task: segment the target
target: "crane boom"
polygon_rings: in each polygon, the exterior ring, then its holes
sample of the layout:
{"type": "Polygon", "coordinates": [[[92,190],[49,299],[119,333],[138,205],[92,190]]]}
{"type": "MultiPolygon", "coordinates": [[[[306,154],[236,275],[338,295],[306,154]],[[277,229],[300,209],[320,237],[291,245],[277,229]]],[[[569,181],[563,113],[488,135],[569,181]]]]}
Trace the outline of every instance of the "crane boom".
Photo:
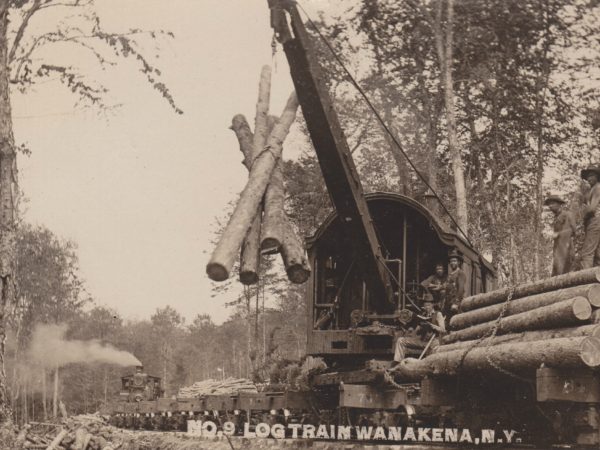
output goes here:
{"type": "Polygon", "coordinates": [[[358,265],[364,273],[372,305],[380,312],[390,311],[395,305],[388,271],[385,265],[385,260],[364,195],[363,189],[346,140],[325,84],[324,75],[319,66],[310,39],[294,2],[275,0],[268,0],[271,11],[271,23],[278,39],[282,43],[290,68],[291,75],[308,130],[316,152],[326,186],[337,213],[356,245],[358,265]],[[289,12],[292,30],[289,29],[284,10],[289,12]]]}

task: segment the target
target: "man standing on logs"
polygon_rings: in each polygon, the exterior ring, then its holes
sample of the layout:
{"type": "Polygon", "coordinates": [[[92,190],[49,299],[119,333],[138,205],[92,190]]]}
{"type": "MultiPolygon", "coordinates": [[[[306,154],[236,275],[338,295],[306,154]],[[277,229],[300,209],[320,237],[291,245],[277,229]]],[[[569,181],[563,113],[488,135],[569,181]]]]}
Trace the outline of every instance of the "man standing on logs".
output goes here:
{"type": "Polygon", "coordinates": [[[452,316],[459,312],[461,303],[465,293],[466,275],[464,271],[459,266],[463,261],[462,255],[455,249],[449,253],[449,271],[447,279],[446,300],[444,308],[442,312],[447,318],[448,322],[452,316]]]}
{"type": "Polygon", "coordinates": [[[600,168],[592,166],[581,171],[581,177],[589,183],[591,188],[587,196],[584,212],[585,237],[581,251],[581,263],[582,269],[589,268],[600,265],[600,185],[598,182],[600,178],[600,168]]]}
{"type": "Polygon", "coordinates": [[[422,356],[440,344],[440,336],[446,331],[445,320],[441,312],[437,311],[434,307],[434,300],[432,294],[426,293],[423,299],[423,309],[420,315],[416,316],[419,322],[416,328],[411,333],[397,338],[394,351],[394,361],[396,365],[405,358],[408,349],[418,350],[422,356]]]}
{"type": "Polygon", "coordinates": [[[433,299],[439,309],[443,311],[446,298],[446,286],[447,280],[444,271],[445,271],[444,264],[438,262],[435,267],[435,273],[424,280],[421,285],[425,290],[433,296],[433,299]]]}
{"type": "Polygon", "coordinates": [[[553,257],[552,276],[568,273],[571,269],[574,253],[573,237],[576,231],[575,220],[572,213],[563,207],[565,202],[562,198],[556,195],[550,195],[545,199],[544,203],[555,216],[553,226],[553,237],[554,241],[553,252],[553,257]]]}

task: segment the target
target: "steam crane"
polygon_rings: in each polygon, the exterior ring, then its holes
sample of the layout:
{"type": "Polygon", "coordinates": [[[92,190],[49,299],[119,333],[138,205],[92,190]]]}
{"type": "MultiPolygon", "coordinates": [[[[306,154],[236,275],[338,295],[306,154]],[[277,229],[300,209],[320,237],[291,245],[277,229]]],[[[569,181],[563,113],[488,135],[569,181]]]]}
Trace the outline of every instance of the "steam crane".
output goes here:
{"type": "Polygon", "coordinates": [[[278,39],[283,45],[289,64],[296,91],[331,200],[346,229],[356,246],[356,266],[365,273],[365,282],[375,308],[381,313],[391,312],[395,309],[389,272],[385,265],[385,258],[364,196],[363,189],[346,140],[326,87],[323,83],[324,76],[316,61],[313,49],[296,7],[290,2],[280,2],[276,0],[268,0],[271,11],[271,21],[278,39]],[[283,10],[284,4],[292,19],[292,30],[289,29],[283,10]]]}
{"type": "Polygon", "coordinates": [[[313,271],[309,292],[312,318],[308,332],[308,349],[310,354],[323,357],[329,362],[342,360],[360,363],[374,355],[391,360],[394,327],[409,321],[412,313],[417,312],[415,288],[411,299],[407,287],[414,287],[434,270],[435,263],[446,261],[449,250],[456,249],[463,255],[465,262],[463,266],[468,278],[467,295],[485,291],[493,285],[495,275],[491,266],[461,236],[449,229],[423,205],[411,198],[393,193],[365,194],[338,118],[324,80],[325,76],[317,61],[313,45],[294,2],[286,0],[269,0],[272,27],[286,54],[292,78],[307,126],[335,212],[308,242],[308,251],[313,271]],[[377,328],[381,324],[389,326],[377,328]]]}

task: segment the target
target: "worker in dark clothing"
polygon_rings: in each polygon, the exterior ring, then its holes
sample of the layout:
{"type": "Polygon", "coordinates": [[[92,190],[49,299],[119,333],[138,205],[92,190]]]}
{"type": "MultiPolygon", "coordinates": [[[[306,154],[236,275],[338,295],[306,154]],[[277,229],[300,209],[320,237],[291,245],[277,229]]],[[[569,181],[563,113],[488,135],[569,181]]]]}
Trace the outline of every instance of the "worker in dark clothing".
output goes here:
{"type": "Polygon", "coordinates": [[[600,179],[600,168],[591,166],[581,171],[581,177],[589,183],[591,188],[587,196],[584,212],[584,216],[585,236],[581,251],[581,263],[582,269],[600,265],[600,185],[598,182],[600,179]]]}
{"type": "Polygon", "coordinates": [[[446,296],[446,287],[447,281],[444,264],[438,262],[435,267],[435,273],[424,280],[421,285],[425,290],[433,296],[433,301],[440,310],[443,309],[446,296]]]}
{"type": "Polygon", "coordinates": [[[426,353],[439,345],[441,335],[446,332],[444,316],[434,307],[433,296],[425,293],[423,301],[423,308],[421,312],[417,317],[418,321],[416,328],[412,330],[407,334],[403,336],[399,336],[396,341],[394,351],[394,360],[397,364],[406,357],[408,349],[414,350],[420,353],[426,353]]]}
{"type": "Polygon", "coordinates": [[[554,244],[553,249],[553,257],[552,276],[563,274],[569,272],[571,268],[574,255],[574,250],[573,237],[576,231],[576,226],[574,217],[572,213],[564,208],[565,201],[561,197],[554,195],[550,195],[545,199],[544,203],[550,210],[554,214],[553,233],[554,244]]]}
{"type": "Polygon", "coordinates": [[[442,311],[448,321],[450,320],[451,316],[459,312],[461,303],[465,293],[466,275],[460,266],[462,264],[463,260],[462,256],[454,249],[449,255],[449,270],[447,280],[447,287],[446,292],[447,298],[445,307],[442,311]]]}

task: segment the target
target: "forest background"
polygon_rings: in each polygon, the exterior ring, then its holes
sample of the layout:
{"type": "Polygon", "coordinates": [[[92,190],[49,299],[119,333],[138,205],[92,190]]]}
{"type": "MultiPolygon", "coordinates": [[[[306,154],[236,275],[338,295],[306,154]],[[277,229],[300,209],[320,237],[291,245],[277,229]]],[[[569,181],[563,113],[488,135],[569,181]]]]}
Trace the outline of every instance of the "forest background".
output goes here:
{"type": "MultiPolygon", "coordinates": [[[[511,284],[548,276],[551,261],[550,216],[543,209],[543,197],[549,192],[562,194],[581,225],[581,206],[586,187],[578,175],[581,168],[600,162],[600,6],[598,1],[554,0],[492,0],[470,1],[434,0],[360,0],[336,17],[315,17],[317,25],[358,80],[421,173],[428,179],[474,244],[497,268],[501,284],[511,284]]],[[[163,377],[167,393],[172,396],[178,388],[206,378],[245,377],[264,382],[274,375],[274,367],[299,365],[304,354],[307,323],[303,286],[289,285],[275,269],[279,263],[274,256],[265,256],[260,284],[240,290],[236,279],[214,287],[212,302],[229,292],[236,292],[229,319],[217,326],[208,315],[199,315],[187,324],[180,313],[169,306],[157,309],[149,320],[123,320],[115,310],[95,304],[78,270],[77,246],[43,227],[16,221],[16,302],[5,317],[8,333],[5,361],[9,399],[18,422],[46,419],[56,412],[56,403],[62,400],[71,412],[94,412],[118,392],[120,377],[127,370],[111,364],[37,364],[30,360],[28,351],[34,331],[39,324],[66,324],[68,339],[96,339],[132,353],[143,363],[147,372],[163,377]]],[[[322,64],[328,76],[329,87],[366,191],[392,191],[422,200],[428,191],[361,100],[319,38],[314,37],[322,64]]],[[[302,236],[310,236],[332,208],[300,116],[297,125],[305,137],[295,150],[299,157],[285,160],[286,211],[302,236]]],[[[164,85],[155,86],[177,110],[164,85]]],[[[214,228],[217,235],[227,217],[218,217],[214,228]]],[[[26,84],[30,73],[20,80],[26,84]]]]}

